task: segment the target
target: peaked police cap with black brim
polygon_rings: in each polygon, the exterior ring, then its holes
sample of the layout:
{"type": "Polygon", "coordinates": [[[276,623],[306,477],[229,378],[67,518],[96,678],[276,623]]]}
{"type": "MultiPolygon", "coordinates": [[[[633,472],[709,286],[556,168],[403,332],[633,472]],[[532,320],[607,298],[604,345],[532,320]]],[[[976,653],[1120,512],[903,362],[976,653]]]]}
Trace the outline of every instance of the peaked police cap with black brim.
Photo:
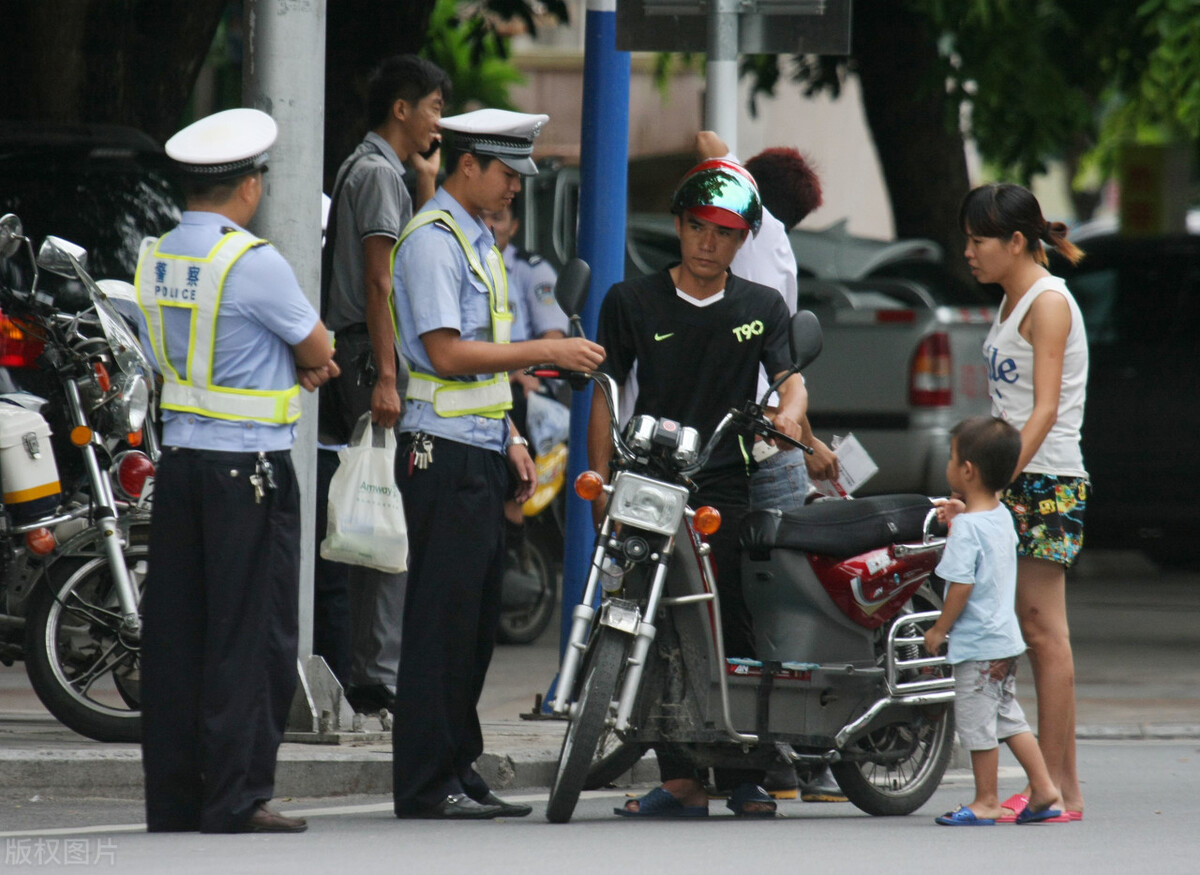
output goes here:
{"type": "Polygon", "coordinates": [[[495,157],[512,169],[525,176],[537,175],[538,170],[532,159],[533,142],[549,119],[546,114],[531,114],[488,108],[444,118],[439,122],[443,139],[449,147],[474,154],[495,157]]]}
{"type": "Polygon", "coordinates": [[[219,112],[201,119],[184,128],[171,137],[165,144],[165,150],[179,172],[190,178],[214,181],[230,180],[261,169],[265,172],[269,156],[267,150],[275,141],[278,135],[278,126],[269,115],[256,109],[239,108],[219,112]]]}

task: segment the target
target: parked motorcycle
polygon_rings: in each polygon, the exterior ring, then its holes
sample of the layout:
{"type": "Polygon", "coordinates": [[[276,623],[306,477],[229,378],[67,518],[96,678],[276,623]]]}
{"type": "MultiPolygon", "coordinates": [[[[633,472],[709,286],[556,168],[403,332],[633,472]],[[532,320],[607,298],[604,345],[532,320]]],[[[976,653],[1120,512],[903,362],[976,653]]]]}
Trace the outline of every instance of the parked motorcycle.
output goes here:
{"type": "MultiPolygon", "coordinates": [[[[742,525],[743,585],[758,639],[757,659],[724,652],[714,566],[704,536],[716,531],[721,521],[714,508],[690,507],[691,476],[702,469],[717,443],[738,433],[787,440],[764,416],[765,399],[729,411],[703,449],[697,431],[683,424],[644,415],[633,417],[622,435],[617,426],[618,390],[611,377],[541,368],[536,375],[565,377],[578,389],[590,382],[604,395],[613,425],[614,472],[608,485],[593,471],[578,477],[575,490],[587,501],[608,495],[581,603],[573,608],[571,636],[563,656],[553,712],[569,719],[546,812],[550,822],[568,822],[584,787],[602,762],[597,755],[605,736],[623,744],[600,755],[628,758],[655,744],[669,744],[699,767],[768,768],[781,762],[818,767],[828,762],[849,800],[871,815],[909,814],[931,797],[947,767],[953,743],[953,685],[946,659],[923,654],[922,632],[938,618],[941,601],[929,582],[945,541],[934,528],[937,514],[928,497],[913,495],[817,503],[798,512],[753,511],[742,525]]],[[[802,312],[792,321],[793,374],[817,357],[821,346],[821,329],[812,313],[802,312]]]]}
{"type": "Polygon", "coordinates": [[[14,368],[35,359],[47,398],[17,392],[0,396],[0,483],[3,489],[0,527],[0,661],[24,660],[33,689],[50,712],[71,729],[100,741],[136,741],[140,736],[139,603],[148,565],[149,494],[159,449],[153,428],[147,424],[154,384],[150,365],[136,338],[114,303],[85,270],[86,250],[60,238],[48,237],[35,257],[17,216],[0,216],[0,261],[12,259],[24,246],[33,275],[28,290],[0,281],[0,307],[10,329],[3,365],[14,368]],[[38,268],[82,284],[91,301],[77,313],[59,312],[52,297],[38,289],[38,268]]]}

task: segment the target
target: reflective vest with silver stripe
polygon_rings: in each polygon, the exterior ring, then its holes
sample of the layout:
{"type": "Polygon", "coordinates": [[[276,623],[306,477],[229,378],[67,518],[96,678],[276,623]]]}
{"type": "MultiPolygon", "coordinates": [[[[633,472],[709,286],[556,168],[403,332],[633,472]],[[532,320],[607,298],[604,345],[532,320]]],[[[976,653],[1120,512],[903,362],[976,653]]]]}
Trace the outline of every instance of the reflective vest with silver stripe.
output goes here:
{"type": "Polygon", "coordinates": [[[227,231],[206,256],[186,256],[160,252],[161,238],[146,238],[142,244],[135,281],[139,306],[147,322],[153,350],[164,379],[161,405],[163,409],[191,413],[222,420],[250,420],[273,424],[288,424],[298,420],[301,412],[299,384],[277,390],[216,385],[213,381],[213,359],[218,326],[218,313],[227,275],[234,262],[249,250],[268,242],[241,231],[227,231]],[[168,348],[163,316],[168,307],[186,313],[189,325],[186,355],[178,355],[168,348]]]}
{"type": "MultiPolygon", "coordinates": [[[[508,373],[489,374],[476,381],[448,380],[410,368],[409,381],[406,398],[432,403],[437,414],[446,417],[460,416],[469,414],[499,419],[513,406],[508,373]]],[[[493,246],[486,257],[486,269],[477,252],[449,212],[441,210],[430,210],[416,214],[403,231],[392,252],[391,267],[394,277],[396,257],[400,247],[412,232],[429,224],[438,223],[453,233],[463,252],[470,269],[484,284],[488,291],[492,342],[506,344],[510,342],[513,314],[508,305],[507,273],[499,250],[493,246]]],[[[393,292],[388,296],[396,337],[400,337],[393,292]]]]}

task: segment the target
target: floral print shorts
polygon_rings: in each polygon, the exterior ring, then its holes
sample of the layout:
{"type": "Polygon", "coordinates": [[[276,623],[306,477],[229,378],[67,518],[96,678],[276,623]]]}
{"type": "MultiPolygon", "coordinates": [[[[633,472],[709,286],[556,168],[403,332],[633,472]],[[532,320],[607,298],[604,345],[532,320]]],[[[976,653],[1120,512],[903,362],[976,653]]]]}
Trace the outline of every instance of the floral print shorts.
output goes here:
{"type": "Polygon", "coordinates": [[[1083,520],[1090,484],[1085,478],[1067,477],[1036,473],[1021,473],[1002,495],[1002,500],[1011,511],[1016,522],[1019,541],[1018,556],[1048,560],[1070,568],[1076,560],[1083,543],[1083,520]]]}

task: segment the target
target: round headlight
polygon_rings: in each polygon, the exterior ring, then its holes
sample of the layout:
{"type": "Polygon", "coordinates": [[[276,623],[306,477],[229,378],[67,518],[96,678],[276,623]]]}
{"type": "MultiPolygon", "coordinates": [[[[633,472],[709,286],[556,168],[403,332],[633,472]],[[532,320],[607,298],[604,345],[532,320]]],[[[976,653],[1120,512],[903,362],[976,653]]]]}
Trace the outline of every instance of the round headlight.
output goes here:
{"type": "Polygon", "coordinates": [[[131,433],[140,431],[144,425],[149,408],[149,389],[143,375],[126,375],[118,396],[110,404],[115,427],[120,432],[131,433]]]}

